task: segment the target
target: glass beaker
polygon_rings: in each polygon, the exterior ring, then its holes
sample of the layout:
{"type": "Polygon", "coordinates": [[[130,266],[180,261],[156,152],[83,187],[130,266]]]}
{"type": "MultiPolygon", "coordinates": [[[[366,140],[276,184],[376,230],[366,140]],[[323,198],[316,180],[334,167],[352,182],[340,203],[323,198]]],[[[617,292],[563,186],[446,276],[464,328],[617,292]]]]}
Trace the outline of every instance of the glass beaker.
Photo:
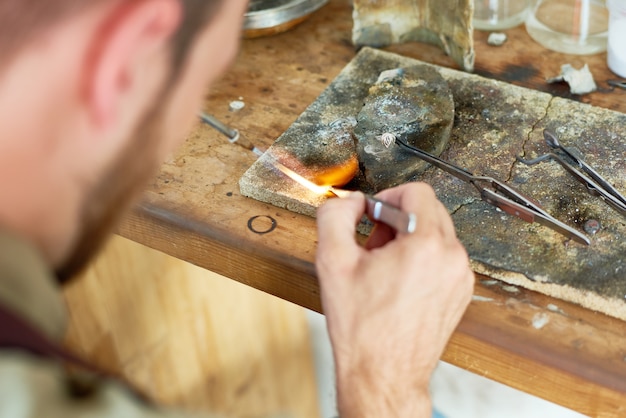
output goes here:
{"type": "Polygon", "coordinates": [[[626,78],[626,0],[608,0],[607,5],[610,16],[609,25],[607,63],[610,70],[621,77],[626,78]]]}
{"type": "Polygon", "coordinates": [[[473,25],[475,29],[484,30],[498,30],[507,29],[518,25],[524,22],[528,13],[529,5],[528,0],[475,0],[474,5],[473,25]]]}
{"type": "Polygon", "coordinates": [[[603,0],[539,0],[529,15],[526,21],[526,28],[529,35],[536,41],[545,47],[558,52],[581,55],[598,53],[606,50],[607,46],[608,20],[608,11],[603,0]]]}

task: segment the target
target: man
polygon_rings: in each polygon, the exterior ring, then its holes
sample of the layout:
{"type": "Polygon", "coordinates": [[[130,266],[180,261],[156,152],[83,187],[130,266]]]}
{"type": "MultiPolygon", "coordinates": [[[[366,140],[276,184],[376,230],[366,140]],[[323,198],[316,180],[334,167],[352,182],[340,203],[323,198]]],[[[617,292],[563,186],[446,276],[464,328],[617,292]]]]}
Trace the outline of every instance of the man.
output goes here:
{"type": "MultiPolygon", "coordinates": [[[[184,131],[192,125],[205,88],[225,70],[235,54],[246,0],[0,0],[0,131],[0,172],[3,178],[0,193],[0,417],[146,417],[179,416],[141,401],[111,378],[81,384],[64,369],[58,359],[72,357],[48,341],[62,337],[65,318],[56,283],[70,278],[86,263],[116,221],[168,153],[184,138],[184,131]]],[[[319,239],[317,266],[336,363],[339,407],[342,417],[430,416],[428,380],[446,343],[469,302],[473,281],[466,254],[456,237],[451,220],[428,186],[415,183],[383,192],[379,197],[418,216],[418,227],[414,234],[398,236],[384,226],[377,227],[364,248],[355,243],[353,226],[364,212],[364,196],[332,200],[320,210],[318,219],[319,239]]]]}

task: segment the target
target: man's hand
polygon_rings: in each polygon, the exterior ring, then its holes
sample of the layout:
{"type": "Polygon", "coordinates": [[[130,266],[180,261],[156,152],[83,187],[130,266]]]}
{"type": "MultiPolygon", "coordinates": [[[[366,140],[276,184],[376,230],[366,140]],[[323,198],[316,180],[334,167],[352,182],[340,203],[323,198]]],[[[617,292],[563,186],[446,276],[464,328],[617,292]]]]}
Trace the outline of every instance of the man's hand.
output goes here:
{"type": "Polygon", "coordinates": [[[355,227],[364,213],[365,199],[361,193],[354,193],[350,198],[329,200],[318,212],[319,243],[316,264],[321,287],[322,301],[335,356],[339,410],[342,418],[357,417],[430,417],[431,407],[428,391],[430,377],[445,346],[471,299],[474,279],[465,250],[458,240],[450,217],[429,186],[416,182],[381,192],[377,197],[417,216],[417,228],[413,234],[397,234],[388,227],[379,223],[375,228],[364,248],[355,241],[355,227]]]}

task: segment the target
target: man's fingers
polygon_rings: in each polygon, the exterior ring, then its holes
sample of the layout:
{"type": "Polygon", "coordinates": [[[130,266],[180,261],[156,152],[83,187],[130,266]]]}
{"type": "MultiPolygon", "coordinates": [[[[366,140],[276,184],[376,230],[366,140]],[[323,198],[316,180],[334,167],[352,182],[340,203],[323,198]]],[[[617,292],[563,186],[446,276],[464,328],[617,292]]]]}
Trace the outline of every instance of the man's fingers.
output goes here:
{"type": "Polygon", "coordinates": [[[382,223],[378,223],[373,227],[372,231],[365,244],[365,248],[369,250],[383,246],[392,240],[396,237],[396,232],[391,227],[387,225],[382,223]]]}
{"type": "Polygon", "coordinates": [[[319,268],[323,268],[327,263],[331,262],[335,265],[347,262],[355,263],[360,249],[355,240],[355,225],[359,222],[365,211],[365,199],[363,194],[358,191],[345,198],[331,199],[318,209],[317,216],[318,240],[317,263],[319,268]]]}
{"type": "Polygon", "coordinates": [[[446,208],[442,203],[438,201],[438,205],[440,213],[441,213],[440,217],[442,221],[440,224],[445,237],[448,239],[457,239],[456,230],[453,222],[451,217],[446,208]]]}
{"type": "Polygon", "coordinates": [[[378,194],[377,197],[407,212],[411,212],[415,214],[417,218],[417,222],[416,235],[428,234],[435,230],[439,230],[444,237],[456,239],[456,234],[454,226],[446,209],[437,198],[432,187],[424,183],[409,183],[398,187],[385,190],[378,194]]]}

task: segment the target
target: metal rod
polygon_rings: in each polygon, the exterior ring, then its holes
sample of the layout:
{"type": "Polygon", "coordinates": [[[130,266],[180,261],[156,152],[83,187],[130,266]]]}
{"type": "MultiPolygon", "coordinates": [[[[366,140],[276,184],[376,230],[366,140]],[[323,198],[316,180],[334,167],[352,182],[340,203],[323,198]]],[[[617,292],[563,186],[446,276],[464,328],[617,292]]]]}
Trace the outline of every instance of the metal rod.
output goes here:
{"type": "Polygon", "coordinates": [[[239,132],[235,129],[230,128],[221,122],[212,115],[207,114],[202,111],[199,115],[202,121],[209,125],[221,133],[229,138],[230,142],[236,142],[239,138],[239,132]]]}
{"type": "Polygon", "coordinates": [[[198,117],[204,122],[228,138],[230,143],[236,144],[255,153],[255,154],[259,156],[263,155],[264,151],[256,146],[248,140],[242,137],[237,129],[231,128],[220,121],[212,115],[203,112],[199,112],[198,117]]]}

